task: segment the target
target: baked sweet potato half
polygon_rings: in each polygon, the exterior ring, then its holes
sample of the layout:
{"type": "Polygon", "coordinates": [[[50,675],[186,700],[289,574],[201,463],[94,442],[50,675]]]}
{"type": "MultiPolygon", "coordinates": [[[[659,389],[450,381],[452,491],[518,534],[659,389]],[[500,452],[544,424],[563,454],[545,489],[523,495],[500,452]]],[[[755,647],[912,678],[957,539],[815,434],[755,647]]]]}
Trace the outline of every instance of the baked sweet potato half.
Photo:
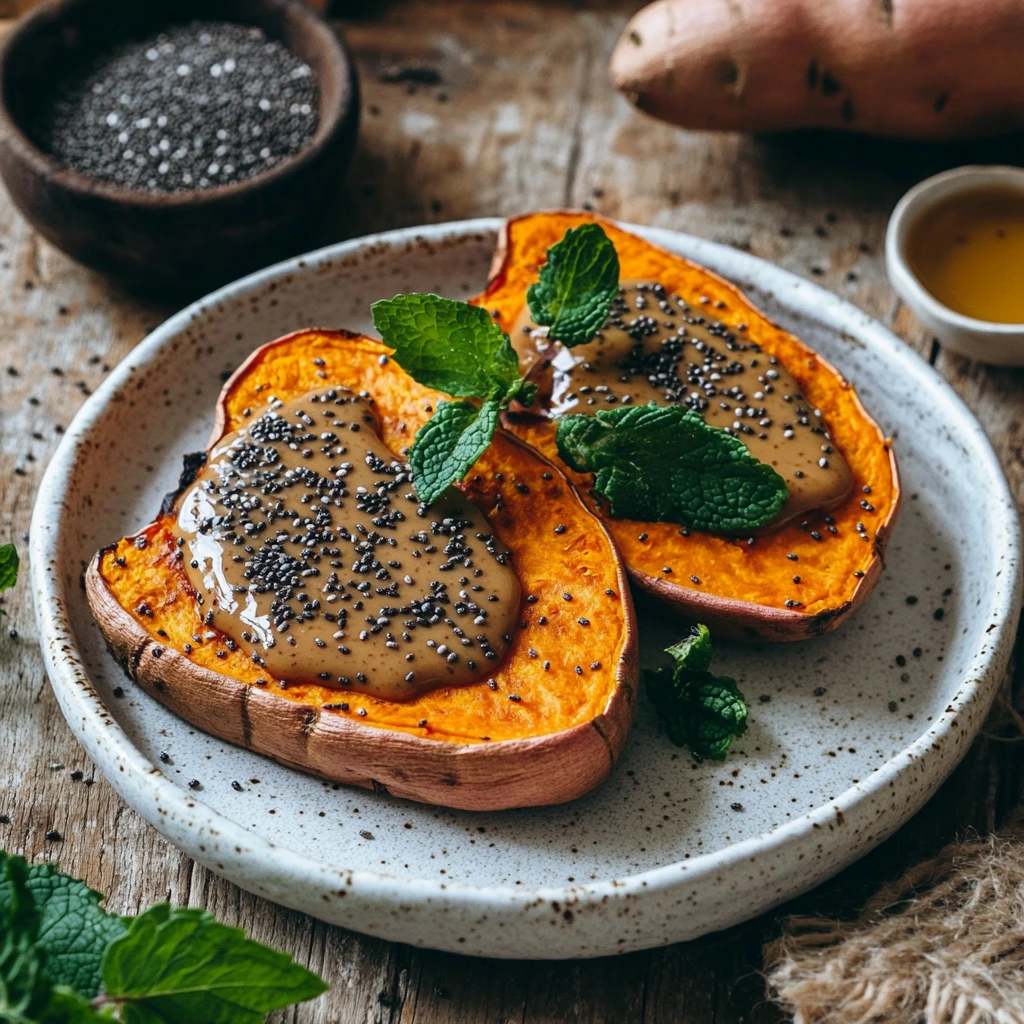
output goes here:
{"type": "Polygon", "coordinates": [[[503,329],[513,333],[525,310],[527,287],[536,280],[547,251],[570,229],[586,222],[599,222],[618,252],[621,281],[656,282],[756,344],[766,356],[777,358],[794,378],[809,406],[821,411],[833,444],[842,453],[853,477],[851,490],[839,506],[811,512],[752,537],[729,537],[687,530],[666,522],[649,523],[610,517],[591,491],[592,475],[572,472],[558,457],[555,420],[526,410],[506,416],[507,427],[564,469],[590,507],[602,515],[636,584],[691,620],[707,624],[716,636],[745,640],[794,641],[833,630],[863,601],[877,581],[900,502],[899,478],[892,446],[864,408],[851,385],[827,361],[758,311],[737,288],[709,271],[591,215],[561,212],[534,214],[509,219],[501,233],[486,290],[473,301],[489,309],[503,329]]]}
{"type": "MultiPolygon", "coordinates": [[[[512,550],[521,592],[518,620],[503,660],[479,682],[430,690],[405,700],[381,700],[362,691],[291,678],[285,686],[201,620],[195,591],[182,565],[173,530],[179,501],[202,459],[187,460],[181,488],[165,500],[156,521],[98,553],[85,572],[88,598],[99,627],[129,677],[179,715],[209,733],[319,776],[433,804],[477,810],[552,804],[576,798],[604,780],[623,747],[632,721],[638,668],[635,620],[623,564],[608,533],[557,467],[501,429],[463,487],[464,495],[487,516],[498,540],[512,550]]],[[[290,335],[259,348],[226,384],[218,403],[211,448],[272,395],[284,401],[330,385],[366,392],[374,399],[382,441],[397,455],[409,445],[439,396],[407,377],[379,342],[343,331],[307,330],[290,335]]]]}

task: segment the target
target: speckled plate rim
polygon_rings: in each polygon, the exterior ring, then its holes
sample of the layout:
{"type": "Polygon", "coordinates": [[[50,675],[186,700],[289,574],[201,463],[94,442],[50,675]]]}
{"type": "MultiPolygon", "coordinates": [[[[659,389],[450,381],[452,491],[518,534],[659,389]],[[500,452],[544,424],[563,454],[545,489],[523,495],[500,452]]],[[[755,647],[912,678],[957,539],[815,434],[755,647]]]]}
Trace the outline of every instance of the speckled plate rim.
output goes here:
{"type": "MultiPolygon", "coordinates": [[[[907,802],[899,815],[857,852],[861,855],[910,817],[957,764],[969,744],[942,743],[967,707],[990,704],[1012,651],[1021,604],[1020,519],[1000,464],[978,421],[940,375],[897,337],[858,308],[818,286],[754,256],[670,230],[623,224],[627,228],[675,252],[683,241],[688,258],[717,264],[726,251],[739,287],[752,280],[796,315],[809,317],[860,343],[884,353],[887,363],[914,377],[952,423],[990,481],[987,499],[1003,513],[992,515],[997,531],[988,539],[1005,553],[1005,570],[988,590],[988,605],[974,612],[995,624],[984,650],[972,656],[957,694],[923,734],[865,779],[800,818],[717,851],[632,875],[580,884],[538,887],[478,886],[360,870],[342,869],[264,840],[179,787],[139,751],[110,714],[92,686],[76,642],[59,568],[62,514],[76,454],[115,395],[156,359],[164,345],[217,304],[245,295],[282,276],[309,272],[325,261],[350,257],[366,249],[402,248],[415,241],[437,243],[500,229],[501,218],[482,218],[380,233],[336,244],[251,274],[191,304],[150,333],[111,373],[75,416],[45,473],[34,508],[29,545],[30,576],[42,649],[50,681],[69,725],[112,785],[134,809],[188,855],[247,889],[337,922],[359,928],[360,909],[374,911],[422,902],[435,914],[441,909],[502,917],[560,900],[580,911],[645,897],[668,897],[681,883],[689,887],[751,859],[812,836],[818,844],[838,843],[833,825],[885,791],[904,772],[927,757],[934,762],[931,786],[907,802]],[[335,891],[340,883],[354,899],[341,901],[331,913],[295,890],[335,891]]],[[[651,934],[647,940],[618,946],[596,944],[589,956],[639,948],[697,934],[691,931],[676,937],[651,934]]],[[[749,912],[729,915],[699,931],[728,926],[802,890],[798,886],[768,904],[751,899],[749,912]]],[[[555,943],[550,948],[478,950],[488,955],[566,956],[555,943]]],[[[400,919],[371,928],[374,934],[404,941],[400,919]]],[[[441,930],[421,944],[467,952],[441,930]]],[[[853,857],[836,845],[836,871],[853,857]]]]}

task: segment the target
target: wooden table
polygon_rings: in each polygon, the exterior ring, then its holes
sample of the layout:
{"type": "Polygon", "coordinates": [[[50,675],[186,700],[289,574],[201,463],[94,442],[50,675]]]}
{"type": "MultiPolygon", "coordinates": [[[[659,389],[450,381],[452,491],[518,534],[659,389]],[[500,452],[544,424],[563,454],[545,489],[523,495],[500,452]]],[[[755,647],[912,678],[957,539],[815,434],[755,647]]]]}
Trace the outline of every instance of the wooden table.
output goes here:
{"type": "MultiPolygon", "coordinates": [[[[541,0],[482,4],[468,0],[413,0],[407,3],[365,4],[368,14],[340,22],[358,59],[364,84],[364,130],[338,220],[325,233],[335,239],[403,225],[562,206],[593,208],[610,216],[687,231],[751,251],[828,287],[891,326],[939,370],[975,411],[996,447],[1016,494],[1024,491],[1024,376],[1015,371],[991,370],[944,352],[894,297],[885,279],[882,246],[886,216],[903,189],[928,173],[960,162],[996,160],[1021,162],[1021,140],[940,148],[811,135],[764,139],[679,132],[638,116],[606,83],[607,56],[633,3],[564,4],[541,0]],[[392,82],[384,69],[414,62],[438,70],[440,83],[392,82]]],[[[786,911],[850,912],[875,884],[967,827],[991,829],[1018,797],[1024,768],[1013,743],[982,737],[931,805],[883,847],[823,887],[775,913],[704,940],[608,960],[568,963],[487,961],[419,950],[356,935],[266,903],[219,879],[170,847],[99,779],[65,724],[43,674],[28,586],[7,594],[8,619],[0,643],[0,816],[0,846],[35,859],[53,859],[107,894],[111,909],[129,913],[160,899],[206,908],[308,963],[333,985],[323,999],[273,1019],[308,1022],[538,1022],[542,1021],[709,1022],[778,1020],[759,976],[762,946],[786,911]],[[50,828],[62,834],[62,843],[44,838],[50,828]]],[[[75,409],[115,363],[173,308],[125,293],[42,242],[0,197],[0,538],[24,544],[38,479],[75,409]]]]}

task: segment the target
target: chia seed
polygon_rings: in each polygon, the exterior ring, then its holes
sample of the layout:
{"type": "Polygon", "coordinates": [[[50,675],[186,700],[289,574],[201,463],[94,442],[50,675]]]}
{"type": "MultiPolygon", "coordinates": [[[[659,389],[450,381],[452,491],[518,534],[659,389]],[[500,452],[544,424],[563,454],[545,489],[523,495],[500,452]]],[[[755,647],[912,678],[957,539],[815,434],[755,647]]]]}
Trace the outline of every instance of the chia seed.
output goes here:
{"type": "Polygon", "coordinates": [[[310,144],[318,127],[319,90],[311,68],[281,43],[267,38],[260,28],[218,21],[191,21],[145,37],[123,38],[102,51],[70,65],[40,100],[35,119],[37,144],[67,166],[92,178],[120,187],[155,192],[183,192],[206,189],[246,180],[271,169],[310,144]]]}

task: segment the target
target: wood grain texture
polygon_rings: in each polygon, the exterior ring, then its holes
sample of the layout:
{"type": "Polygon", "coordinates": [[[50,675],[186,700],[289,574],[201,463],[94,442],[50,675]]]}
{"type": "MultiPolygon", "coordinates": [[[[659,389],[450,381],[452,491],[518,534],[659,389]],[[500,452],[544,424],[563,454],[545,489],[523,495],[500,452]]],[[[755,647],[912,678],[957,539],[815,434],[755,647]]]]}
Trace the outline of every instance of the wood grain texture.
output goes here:
{"type": "MultiPolygon", "coordinates": [[[[1013,370],[990,370],[942,351],[895,299],[886,282],[881,247],[887,215],[903,189],[930,172],[970,161],[1023,162],[1024,139],[968,146],[926,147],[807,135],[770,139],[685,133],[645,119],[612,91],[605,78],[606,58],[635,2],[587,7],[530,1],[485,4],[471,0],[377,4],[343,23],[365,85],[363,138],[335,220],[324,228],[327,239],[427,221],[587,203],[610,216],[685,230],[748,250],[823,284],[891,325],[944,375],[977,413],[997,449],[1016,495],[1024,498],[1024,376],[1013,370]],[[382,69],[412,60],[438,68],[442,82],[431,86],[379,81],[382,69]]],[[[780,1019],[758,976],[761,945],[785,910],[848,912],[879,882],[965,828],[991,829],[1019,796],[1024,766],[1017,744],[982,738],[936,799],[884,846],[815,892],[746,925],[687,944],[601,961],[550,964],[486,961],[412,949],[345,932],[247,895],[181,856],[125,806],[93,769],[66,727],[46,683],[26,586],[5,595],[10,618],[0,636],[0,787],[0,845],[38,860],[53,859],[110,895],[111,908],[129,913],[161,898],[204,907],[307,962],[331,981],[332,991],[317,1002],[276,1015],[273,1024],[536,1024],[566,1020],[620,1024],[769,1024],[780,1019]],[[64,842],[43,838],[54,827],[64,842]]],[[[170,308],[139,300],[75,265],[34,236],[0,196],[0,537],[23,542],[40,473],[83,396],[170,308]]],[[[987,732],[1006,734],[997,716],[987,732]]]]}

